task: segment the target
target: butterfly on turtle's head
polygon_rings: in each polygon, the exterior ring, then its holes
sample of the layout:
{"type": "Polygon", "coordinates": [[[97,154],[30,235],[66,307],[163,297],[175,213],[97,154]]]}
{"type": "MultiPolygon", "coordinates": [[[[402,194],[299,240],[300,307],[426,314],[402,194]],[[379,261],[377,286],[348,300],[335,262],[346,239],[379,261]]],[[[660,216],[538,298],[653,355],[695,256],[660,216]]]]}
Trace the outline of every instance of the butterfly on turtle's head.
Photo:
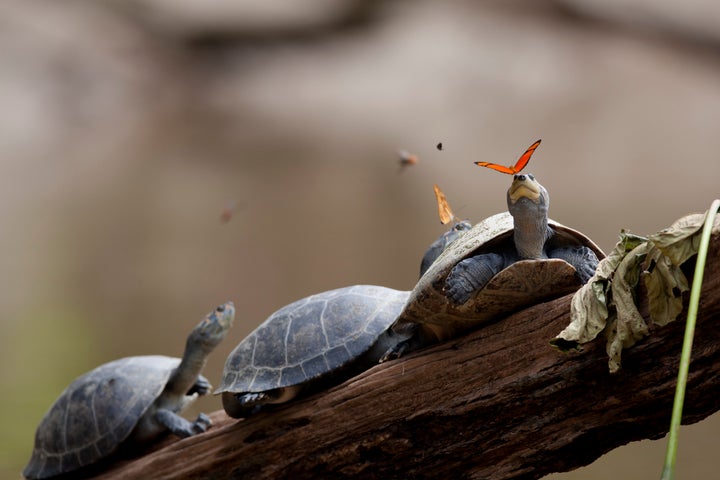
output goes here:
{"type": "Polygon", "coordinates": [[[523,153],[515,164],[511,166],[505,166],[489,162],[474,162],[476,165],[489,168],[499,172],[511,175],[517,174],[525,168],[529,162],[530,158],[541,142],[541,140],[537,140],[523,153]]]}

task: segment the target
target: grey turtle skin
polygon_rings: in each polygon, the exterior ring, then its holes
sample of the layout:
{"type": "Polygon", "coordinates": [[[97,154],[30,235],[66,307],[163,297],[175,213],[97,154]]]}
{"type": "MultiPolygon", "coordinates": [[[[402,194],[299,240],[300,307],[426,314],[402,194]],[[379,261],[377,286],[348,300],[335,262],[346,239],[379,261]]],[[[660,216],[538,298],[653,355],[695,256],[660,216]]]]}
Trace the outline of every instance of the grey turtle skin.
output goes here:
{"type": "Polygon", "coordinates": [[[380,361],[398,357],[404,351],[448,339],[470,330],[485,322],[541,302],[556,298],[576,290],[593,275],[599,259],[604,257],[602,250],[583,234],[548,218],[549,196],[545,188],[530,174],[517,174],[507,193],[508,211],[490,217],[480,222],[447,248],[427,270],[412,292],[406,306],[392,327],[397,334],[412,335],[411,339],[388,352],[380,361]]]}
{"type": "Polygon", "coordinates": [[[243,418],[259,411],[261,406],[287,402],[302,392],[309,392],[338,383],[376,364],[386,351],[401,341],[408,340],[408,336],[393,333],[389,328],[403,308],[410,293],[379,286],[357,285],[324,292],[301,299],[282,308],[274,313],[237,345],[226,360],[221,386],[213,393],[222,395],[223,408],[233,418],[243,418]]]}
{"type": "Polygon", "coordinates": [[[161,356],[140,356],[123,358],[100,366],[74,380],[63,392],[46,413],[36,431],[34,447],[30,461],[23,471],[25,478],[40,479],[71,473],[95,463],[113,453],[121,446],[141,445],[168,431],[183,438],[206,431],[211,422],[205,414],[200,414],[193,423],[177,415],[186,407],[211,389],[210,382],[200,374],[208,355],[225,337],[233,322],[235,311],[232,301],[216,308],[197,325],[188,337],[183,359],[161,356]]]}

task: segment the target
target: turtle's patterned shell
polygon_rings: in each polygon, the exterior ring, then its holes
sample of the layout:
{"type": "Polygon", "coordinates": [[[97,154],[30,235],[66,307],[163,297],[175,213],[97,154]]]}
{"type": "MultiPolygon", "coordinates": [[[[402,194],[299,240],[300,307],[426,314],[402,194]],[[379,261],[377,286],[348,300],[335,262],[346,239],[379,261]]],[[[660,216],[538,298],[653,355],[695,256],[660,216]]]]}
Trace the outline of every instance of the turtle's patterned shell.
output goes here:
{"type": "Polygon", "coordinates": [[[222,382],[215,394],[225,392],[261,392],[300,384],[316,378],[342,367],[359,358],[370,349],[397,317],[408,298],[409,292],[374,286],[361,285],[342,288],[313,295],[290,304],[275,312],[256,329],[237,345],[226,361],[222,382]]]}
{"type": "MultiPolygon", "coordinates": [[[[407,305],[393,326],[394,331],[402,332],[409,324],[421,323],[441,340],[460,332],[470,329],[487,320],[575,291],[580,285],[572,266],[560,259],[524,260],[516,262],[495,275],[481,291],[461,306],[452,304],[444,294],[445,281],[452,268],[464,259],[480,253],[495,252],[514,248],[512,242],[513,218],[507,211],[490,217],[480,222],[443,252],[421,278],[411,293],[407,305]]],[[[602,250],[583,234],[549,219],[549,226],[556,232],[550,241],[553,247],[575,245],[587,246],[594,251],[599,258],[605,258],[602,250]]]]}
{"type": "Polygon", "coordinates": [[[179,365],[181,359],[162,356],[138,356],[120,359],[100,366],[76,379],[67,387],[45,415],[36,431],[35,444],[31,459],[22,474],[29,478],[44,478],[75,470],[83,466],[91,464],[113,452],[131,433],[138,421],[164,389],[165,385],[173,370],[179,365]]]}

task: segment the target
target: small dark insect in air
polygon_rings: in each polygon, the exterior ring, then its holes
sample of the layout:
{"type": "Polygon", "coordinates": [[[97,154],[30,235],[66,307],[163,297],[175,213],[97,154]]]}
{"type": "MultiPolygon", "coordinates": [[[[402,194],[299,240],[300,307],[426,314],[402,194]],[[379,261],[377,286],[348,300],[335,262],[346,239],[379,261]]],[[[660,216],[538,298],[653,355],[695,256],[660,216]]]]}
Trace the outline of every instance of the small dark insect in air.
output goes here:
{"type": "Polygon", "coordinates": [[[400,173],[409,166],[416,165],[419,160],[417,155],[408,152],[404,150],[399,150],[398,152],[400,167],[400,173]]]}
{"type": "Polygon", "coordinates": [[[443,150],[443,146],[442,142],[438,142],[440,143],[437,143],[436,148],[438,151],[442,151],[443,150]]]}

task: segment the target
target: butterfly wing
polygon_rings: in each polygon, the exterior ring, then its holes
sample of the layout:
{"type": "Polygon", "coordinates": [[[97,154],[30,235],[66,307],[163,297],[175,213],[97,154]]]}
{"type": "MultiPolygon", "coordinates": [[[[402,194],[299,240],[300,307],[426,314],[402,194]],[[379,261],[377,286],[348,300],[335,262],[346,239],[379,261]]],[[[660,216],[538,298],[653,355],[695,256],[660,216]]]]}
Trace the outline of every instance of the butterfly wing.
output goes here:
{"type": "Polygon", "coordinates": [[[444,225],[448,223],[454,219],[454,215],[444,194],[437,185],[434,184],[433,186],[438,206],[438,212],[441,223],[444,225]]]}
{"type": "Polygon", "coordinates": [[[515,173],[514,167],[508,167],[501,165],[489,162],[475,162],[475,164],[482,167],[486,167],[497,171],[503,173],[511,175],[515,173]]]}
{"type": "Polygon", "coordinates": [[[509,166],[509,167],[489,162],[474,162],[476,165],[493,169],[499,172],[511,175],[518,173],[526,167],[532,155],[541,142],[541,140],[537,140],[523,153],[514,166],[509,166]]]}
{"type": "Polygon", "coordinates": [[[542,140],[538,140],[532,144],[521,156],[516,163],[511,169],[513,170],[512,174],[518,173],[524,169],[527,165],[531,157],[540,144],[542,140]]]}

